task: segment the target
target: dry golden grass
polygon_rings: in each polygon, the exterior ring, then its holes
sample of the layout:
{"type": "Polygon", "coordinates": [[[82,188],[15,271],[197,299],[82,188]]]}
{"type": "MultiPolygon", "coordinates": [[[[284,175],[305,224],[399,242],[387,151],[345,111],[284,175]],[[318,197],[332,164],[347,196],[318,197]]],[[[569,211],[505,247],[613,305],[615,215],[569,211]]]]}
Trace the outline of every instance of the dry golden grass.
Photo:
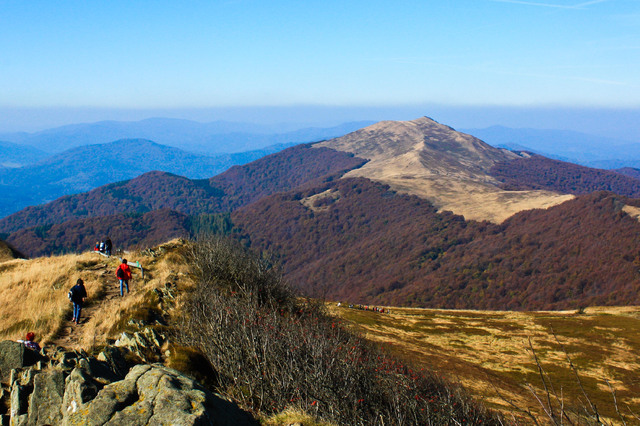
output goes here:
{"type": "Polygon", "coordinates": [[[499,188],[499,183],[487,172],[496,162],[519,157],[515,153],[490,147],[472,136],[456,132],[427,118],[404,122],[380,122],[351,134],[315,145],[353,153],[359,157],[370,160],[362,167],[348,172],[344,177],[363,177],[389,185],[392,190],[430,200],[440,211],[450,211],[463,216],[468,220],[486,220],[499,223],[518,212],[535,208],[547,208],[572,199],[572,195],[560,194],[549,191],[505,191],[499,188]]]}
{"type": "Polygon", "coordinates": [[[261,423],[267,426],[286,426],[298,424],[306,426],[334,426],[334,424],[332,423],[317,421],[310,415],[299,409],[290,408],[282,412],[262,420],[261,423]]]}
{"type": "Polygon", "coordinates": [[[587,393],[602,414],[614,422],[619,422],[607,380],[615,389],[621,411],[630,417],[630,410],[636,413],[640,412],[640,358],[636,355],[640,350],[640,307],[610,308],[589,308],[582,315],[575,312],[508,312],[468,311],[391,308],[391,315],[332,306],[333,313],[351,322],[369,338],[384,344],[393,352],[415,364],[437,371],[451,380],[461,382],[472,394],[492,407],[505,411],[513,410],[499,395],[498,391],[521,408],[530,410],[540,417],[544,417],[539,405],[525,386],[529,382],[542,397],[542,383],[528,343],[530,337],[542,365],[548,374],[558,393],[562,392],[568,403],[582,404],[576,400],[582,394],[561,346],[556,342],[555,333],[574,363],[587,393]]]}
{"type": "Polygon", "coordinates": [[[29,331],[35,332],[38,340],[45,342],[51,340],[61,327],[65,317],[71,312],[71,305],[67,297],[68,292],[78,278],[84,278],[88,293],[95,292],[98,282],[79,268],[83,263],[95,261],[95,254],[73,255],[46,257],[29,260],[15,259],[0,263],[0,304],[2,308],[0,319],[0,339],[21,339],[29,331]]]}
{"type": "Polygon", "coordinates": [[[88,349],[105,343],[106,339],[115,337],[128,321],[149,304],[151,291],[169,282],[178,283],[182,286],[190,285],[187,276],[187,267],[179,251],[182,243],[174,241],[161,246],[162,256],[153,256],[147,252],[127,253],[127,257],[131,262],[139,261],[145,268],[145,280],[141,278],[139,269],[133,268],[133,279],[130,283],[130,293],[123,298],[118,297],[119,287],[114,271],[121,261],[115,256],[106,258],[92,252],[75,255],[45,257],[28,260],[17,259],[0,263],[0,304],[2,311],[0,318],[0,339],[23,339],[28,331],[36,332],[36,339],[42,344],[54,343],[72,347],[88,349]],[[85,320],[80,326],[72,326],[70,321],[72,306],[66,295],[79,277],[84,280],[88,295],[81,317],[85,320]]]}

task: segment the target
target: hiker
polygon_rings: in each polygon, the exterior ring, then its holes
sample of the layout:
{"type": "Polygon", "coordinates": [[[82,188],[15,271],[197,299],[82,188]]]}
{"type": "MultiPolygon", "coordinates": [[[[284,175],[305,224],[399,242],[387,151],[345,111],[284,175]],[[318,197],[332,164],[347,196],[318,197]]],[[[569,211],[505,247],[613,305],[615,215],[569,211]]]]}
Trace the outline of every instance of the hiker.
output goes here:
{"type": "Polygon", "coordinates": [[[73,315],[72,322],[79,324],[80,320],[80,316],[83,304],[87,296],[86,288],[85,288],[83,280],[79,278],[75,286],[71,288],[69,293],[69,297],[73,305],[73,315]]]}
{"type": "Polygon", "coordinates": [[[99,251],[100,243],[98,242],[95,243],[94,251],[99,251]]]}
{"type": "Polygon", "coordinates": [[[105,243],[106,242],[102,241],[100,243],[99,251],[102,253],[104,253],[105,249],[105,243]]]}
{"type": "Polygon", "coordinates": [[[18,340],[18,342],[23,344],[24,346],[28,348],[36,351],[40,351],[41,349],[39,345],[34,341],[35,337],[35,333],[31,332],[27,332],[25,340],[18,340]]]}
{"type": "Polygon", "coordinates": [[[109,256],[111,255],[112,247],[112,240],[111,242],[110,238],[107,238],[105,242],[105,253],[108,257],[109,256]]]}
{"type": "Polygon", "coordinates": [[[129,293],[129,287],[128,282],[132,277],[131,271],[127,263],[127,259],[123,259],[122,264],[118,267],[116,271],[116,275],[119,280],[120,286],[120,296],[123,297],[123,283],[126,287],[127,293],[129,293]]]}

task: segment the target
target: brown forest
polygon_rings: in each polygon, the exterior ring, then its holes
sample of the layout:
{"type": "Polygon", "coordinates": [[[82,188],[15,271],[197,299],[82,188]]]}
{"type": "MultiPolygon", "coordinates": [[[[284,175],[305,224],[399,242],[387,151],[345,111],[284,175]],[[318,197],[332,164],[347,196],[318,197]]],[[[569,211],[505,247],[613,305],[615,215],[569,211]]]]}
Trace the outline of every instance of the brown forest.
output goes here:
{"type": "Polygon", "coordinates": [[[548,158],[534,154],[532,157],[497,163],[491,170],[491,174],[503,183],[503,187],[508,190],[544,189],[571,194],[586,194],[591,192],[604,190],[613,192],[617,194],[635,198],[640,197],[640,180],[633,176],[631,172],[623,170],[619,172],[591,168],[548,158]]]}
{"type": "Polygon", "coordinates": [[[533,210],[519,213],[501,225],[464,221],[462,217],[446,212],[438,214],[430,203],[419,198],[395,194],[383,186],[364,179],[345,179],[314,190],[274,195],[237,211],[232,216],[235,225],[241,228],[253,247],[261,249],[281,260],[289,280],[313,296],[355,303],[420,306],[426,307],[523,310],[577,308],[588,305],[620,305],[640,302],[637,295],[640,288],[636,242],[640,237],[640,223],[620,210],[629,200],[605,191],[589,194],[547,210],[533,210]],[[339,193],[339,198],[323,203],[325,210],[311,210],[300,202],[306,197],[330,188],[339,193]]]}

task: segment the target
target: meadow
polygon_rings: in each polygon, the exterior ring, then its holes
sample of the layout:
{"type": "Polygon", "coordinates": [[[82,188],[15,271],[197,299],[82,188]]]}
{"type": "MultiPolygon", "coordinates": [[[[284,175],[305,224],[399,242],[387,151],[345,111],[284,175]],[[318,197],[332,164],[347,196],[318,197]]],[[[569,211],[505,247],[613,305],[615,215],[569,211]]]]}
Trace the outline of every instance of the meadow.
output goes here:
{"type": "Polygon", "coordinates": [[[637,354],[640,349],[640,307],[592,308],[576,311],[519,312],[390,308],[390,314],[331,305],[331,312],[347,321],[369,339],[379,342],[392,353],[417,366],[431,369],[452,381],[461,383],[469,392],[488,406],[506,413],[527,417],[523,412],[528,411],[544,421],[548,417],[542,406],[549,407],[543,377],[556,411],[561,403],[566,409],[593,411],[594,407],[602,418],[617,424],[622,423],[621,416],[628,422],[634,423],[640,420],[637,415],[640,410],[640,359],[637,354]]]}

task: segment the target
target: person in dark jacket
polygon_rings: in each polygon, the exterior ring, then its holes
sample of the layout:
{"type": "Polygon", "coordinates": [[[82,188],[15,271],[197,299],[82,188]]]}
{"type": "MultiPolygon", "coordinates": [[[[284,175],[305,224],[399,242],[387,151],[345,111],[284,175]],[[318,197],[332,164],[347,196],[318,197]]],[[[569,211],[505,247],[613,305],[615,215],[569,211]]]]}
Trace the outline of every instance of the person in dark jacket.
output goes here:
{"type": "Polygon", "coordinates": [[[83,280],[79,278],[75,286],[71,288],[71,293],[70,298],[73,304],[73,316],[72,321],[79,325],[80,320],[80,316],[83,304],[87,296],[86,288],[85,288],[83,280]]]}
{"type": "Polygon", "coordinates": [[[127,293],[129,293],[129,281],[132,277],[131,271],[129,265],[128,267],[127,259],[123,259],[121,264],[116,271],[116,275],[119,280],[120,286],[120,296],[123,297],[123,286],[126,286],[127,293]]]}
{"type": "Polygon", "coordinates": [[[108,237],[105,242],[105,254],[109,256],[111,255],[112,247],[112,242],[108,237]]]}

